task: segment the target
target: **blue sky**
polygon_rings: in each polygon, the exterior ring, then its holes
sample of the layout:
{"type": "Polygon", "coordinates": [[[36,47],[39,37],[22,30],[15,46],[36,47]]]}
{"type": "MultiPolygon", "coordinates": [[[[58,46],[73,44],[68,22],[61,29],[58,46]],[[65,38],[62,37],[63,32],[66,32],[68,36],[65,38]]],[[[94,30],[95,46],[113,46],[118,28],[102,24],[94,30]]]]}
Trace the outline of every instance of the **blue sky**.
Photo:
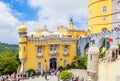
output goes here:
{"type": "Polygon", "coordinates": [[[87,28],[87,0],[0,0],[0,30],[0,41],[3,42],[7,43],[16,44],[18,43],[18,37],[17,28],[23,23],[25,24],[28,29],[28,31],[32,31],[34,29],[39,29],[43,27],[44,25],[48,25],[47,26],[49,30],[54,30],[55,32],[56,27],[62,25],[66,27],[68,27],[69,21],[71,17],[73,18],[76,29],[77,28],[86,30],[87,28]]]}

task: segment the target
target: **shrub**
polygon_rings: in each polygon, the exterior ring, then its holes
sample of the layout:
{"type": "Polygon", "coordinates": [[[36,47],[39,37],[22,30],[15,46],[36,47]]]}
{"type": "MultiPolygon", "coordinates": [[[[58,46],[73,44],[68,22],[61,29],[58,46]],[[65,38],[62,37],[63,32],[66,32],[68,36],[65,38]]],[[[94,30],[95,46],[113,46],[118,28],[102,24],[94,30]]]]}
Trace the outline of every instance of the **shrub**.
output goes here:
{"type": "Polygon", "coordinates": [[[120,44],[118,44],[119,50],[120,48],[120,44]]]}
{"type": "Polygon", "coordinates": [[[59,71],[64,70],[65,70],[65,67],[61,66],[57,68],[59,69],[57,70],[61,70],[59,71]]]}
{"type": "Polygon", "coordinates": [[[60,74],[60,79],[65,80],[72,78],[72,73],[66,71],[62,71],[60,74]]]}
{"type": "Polygon", "coordinates": [[[74,59],[74,61],[73,63],[72,61],[71,68],[76,69],[86,69],[87,67],[87,55],[85,56],[79,56],[74,59]]]}
{"type": "Polygon", "coordinates": [[[105,56],[105,52],[99,54],[99,58],[104,58],[105,56]]]}
{"type": "Polygon", "coordinates": [[[30,75],[30,73],[33,72],[33,76],[35,74],[35,70],[34,69],[31,69],[27,70],[29,77],[30,75]]]}
{"type": "Polygon", "coordinates": [[[66,69],[71,69],[71,65],[69,64],[67,64],[66,69]]]}

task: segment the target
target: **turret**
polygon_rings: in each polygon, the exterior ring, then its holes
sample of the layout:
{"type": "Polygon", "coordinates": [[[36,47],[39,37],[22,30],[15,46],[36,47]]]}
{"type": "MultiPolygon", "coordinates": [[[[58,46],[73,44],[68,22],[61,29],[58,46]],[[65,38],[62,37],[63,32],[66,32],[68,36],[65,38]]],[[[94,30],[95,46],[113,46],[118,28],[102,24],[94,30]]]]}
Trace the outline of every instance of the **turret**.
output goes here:
{"type": "Polygon", "coordinates": [[[73,20],[71,17],[69,25],[70,29],[74,29],[74,25],[73,20]]]}
{"type": "Polygon", "coordinates": [[[97,80],[96,76],[97,78],[98,71],[99,57],[99,50],[94,44],[93,46],[89,48],[88,53],[88,66],[87,70],[89,74],[88,73],[89,79],[92,79],[89,81],[97,81],[96,78],[97,80]]]}
{"type": "Polygon", "coordinates": [[[57,27],[57,31],[63,31],[64,30],[64,26],[60,25],[62,26],[57,27]]]}
{"type": "Polygon", "coordinates": [[[19,58],[21,62],[22,65],[21,68],[22,66],[21,71],[24,72],[24,68],[25,70],[24,65],[26,59],[26,55],[27,51],[26,53],[27,49],[27,35],[26,37],[27,32],[27,28],[23,25],[22,25],[18,28],[19,38],[19,58]]]}
{"type": "Polygon", "coordinates": [[[48,31],[47,27],[48,26],[44,25],[44,30],[47,31],[48,31]]]}

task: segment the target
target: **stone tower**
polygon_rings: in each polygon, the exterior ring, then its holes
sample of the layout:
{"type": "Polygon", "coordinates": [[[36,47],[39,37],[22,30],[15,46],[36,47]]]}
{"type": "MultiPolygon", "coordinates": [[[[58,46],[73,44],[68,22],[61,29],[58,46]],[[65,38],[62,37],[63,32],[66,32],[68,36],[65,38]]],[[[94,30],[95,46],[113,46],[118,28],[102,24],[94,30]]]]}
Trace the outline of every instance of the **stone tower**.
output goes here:
{"type": "Polygon", "coordinates": [[[91,32],[91,34],[99,33],[105,30],[111,30],[111,28],[112,24],[111,26],[112,20],[112,5],[111,7],[112,3],[112,0],[88,0],[88,28],[91,32]]]}
{"type": "Polygon", "coordinates": [[[88,81],[97,81],[98,65],[99,63],[99,50],[94,44],[93,46],[89,48],[88,53],[88,68],[87,68],[89,79],[88,81]]]}
{"type": "Polygon", "coordinates": [[[23,73],[25,69],[24,66],[26,58],[27,48],[27,35],[26,37],[27,32],[27,28],[23,25],[22,25],[18,28],[19,38],[19,58],[21,62],[22,66],[21,67],[21,72],[23,73]]]}
{"type": "Polygon", "coordinates": [[[70,25],[70,29],[74,29],[74,25],[72,17],[70,20],[69,27],[70,25]]]}

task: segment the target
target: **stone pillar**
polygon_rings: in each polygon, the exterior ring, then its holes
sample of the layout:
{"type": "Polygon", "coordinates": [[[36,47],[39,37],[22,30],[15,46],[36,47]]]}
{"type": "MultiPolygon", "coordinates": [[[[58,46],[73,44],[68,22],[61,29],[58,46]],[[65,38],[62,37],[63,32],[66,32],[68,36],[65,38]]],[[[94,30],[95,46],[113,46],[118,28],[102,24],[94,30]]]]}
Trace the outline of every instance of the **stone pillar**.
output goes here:
{"type": "Polygon", "coordinates": [[[119,81],[120,79],[120,73],[116,75],[115,80],[115,81],[119,81]]]}

